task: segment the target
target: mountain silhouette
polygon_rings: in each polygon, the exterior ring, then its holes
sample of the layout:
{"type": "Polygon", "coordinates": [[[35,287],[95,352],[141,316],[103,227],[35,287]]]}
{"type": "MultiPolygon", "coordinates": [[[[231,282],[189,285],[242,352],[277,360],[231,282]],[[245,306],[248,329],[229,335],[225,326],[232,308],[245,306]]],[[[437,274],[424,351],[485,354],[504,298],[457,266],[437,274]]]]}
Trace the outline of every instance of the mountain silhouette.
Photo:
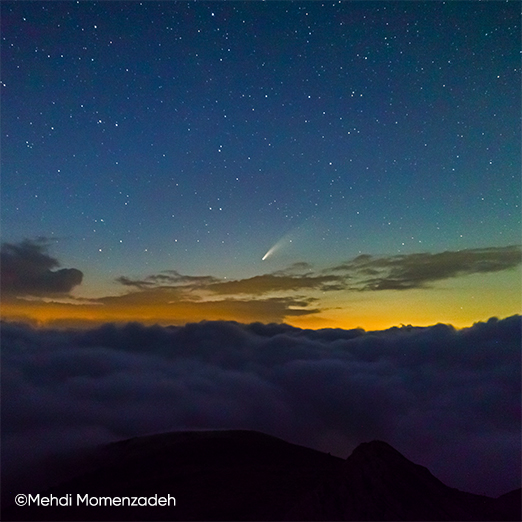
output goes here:
{"type": "Polygon", "coordinates": [[[97,462],[103,462],[93,469],[45,490],[42,495],[60,497],[70,494],[75,499],[77,494],[99,497],[173,495],[177,505],[168,507],[132,506],[45,506],[14,506],[11,498],[4,499],[3,520],[520,520],[520,489],[510,492],[496,499],[464,492],[445,486],[425,468],[411,462],[387,443],[379,441],[360,444],[346,460],[254,431],[235,430],[169,433],[135,438],[111,444],[100,449],[97,462]]]}
{"type": "MultiPolygon", "coordinates": [[[[387,443],[380,441],[372,441],[358,446],[342,465],[340,470],[326,479],[293,508],[285,517],[289,520],[375,520],[383,521],[406,520],[443,520],[447,521],[496,520],[517,520],[521,517],[515,513],[510,497],[503,502],[489,497],[463,492],[447,486],[431,474],[427,468],[413,463],[387,443]]],[[[508,494],[516,496],[516,491],[508,494]]]]}

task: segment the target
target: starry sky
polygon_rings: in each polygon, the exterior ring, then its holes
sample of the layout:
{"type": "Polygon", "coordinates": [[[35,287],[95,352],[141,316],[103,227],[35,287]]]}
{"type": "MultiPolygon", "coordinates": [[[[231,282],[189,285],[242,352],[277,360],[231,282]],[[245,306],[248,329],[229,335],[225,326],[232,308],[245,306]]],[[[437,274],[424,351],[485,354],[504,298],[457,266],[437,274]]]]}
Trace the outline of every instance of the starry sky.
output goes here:
{"type": "Polygon", "coordinates": [[[1,192],[3,317],[43,325],[91,325],[108,321],[177,324],[208,319],[289,323],[297,327],[385,328],[401,324],[427,325],[445,321],[461,328],[492,317],[506,317],[521,312],[520,191],[520,4],[516,2],[13,2],[2,2],[2,188],[1,192]]]}

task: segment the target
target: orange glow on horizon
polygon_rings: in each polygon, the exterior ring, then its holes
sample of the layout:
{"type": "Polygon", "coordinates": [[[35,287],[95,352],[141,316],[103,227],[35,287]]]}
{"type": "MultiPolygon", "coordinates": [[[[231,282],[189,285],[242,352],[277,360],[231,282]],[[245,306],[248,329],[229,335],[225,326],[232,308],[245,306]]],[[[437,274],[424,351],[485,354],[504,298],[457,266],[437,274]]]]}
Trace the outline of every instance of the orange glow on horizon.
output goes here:
{"type": "Polygon", "coordinates": [[[339,328],[345,329],[362,328],[367,331],[385,329],[403,324],[410,324],[414,326],[427,326],[438,323],[452,324],[456,329],[471,326],[474,322],[487,321],[491,316],[502,318],[521,313],[515,307],[508,307],[501,313],[490,313],[469,309],[457,313],[456,306],[443,312],[439,307],[414,307],[412,302],[409,306],[397,306],[382,301],[366,303],[359,302],[357,307],[351,306],[341,309],[331,309],[308,315],[288,316],[278,319],[274,317],[260,317],[256,310],[234,309],[226,305],[220,308],[219,303],[214,303],[168,304],[160,303],[120,307],[97,305],[78,305],[24,301],[2,303],[2,319],[27,323],[40,327],[75,328],[91,328],[106,323],[116,323],[139,322],[147,325],[158,324],[163,326],[178,325],[206,320],[216,320],[235,321],[246,324],[254,322],[271,323],[284,323],[300,328],[308,329],[339,328]]]}
{"type": "MultiPolygon", "coordinates": [[[[79,300],[75,303],[46,301],[34,298],[26,299],[7,296],[2,298],[2,316],[4,320],[25,322],[42,327],[91,327],[110,322],[120,323],[139,322],[144,324],[177,325],[206,320],[234,321],[246,324],[255,322],[268,323],[285,323],[299,328],[312,329],[330,328],[379,330],[402,325],[427,326],[438,323],[452,324],[455,328],[462,328],[493,317],[504,318],[521,313],[522,307],[520,269],[487,275],[476,274],[450,282],[443,281],[429,288],[420,288],[403,291],[392,290],[368,292],[319,292],[313,289],[296,297],[294,292],[282,291],[276,292],[252,291],[249,297],[243,286],[236,295],[226,294],[211,298],[174,288],[162,288],[144,291],[136,291],[121,295],[94,298],[88,301],[79,300]]],[[[252,281],[259,286],[259,278],[252,281]]]]}

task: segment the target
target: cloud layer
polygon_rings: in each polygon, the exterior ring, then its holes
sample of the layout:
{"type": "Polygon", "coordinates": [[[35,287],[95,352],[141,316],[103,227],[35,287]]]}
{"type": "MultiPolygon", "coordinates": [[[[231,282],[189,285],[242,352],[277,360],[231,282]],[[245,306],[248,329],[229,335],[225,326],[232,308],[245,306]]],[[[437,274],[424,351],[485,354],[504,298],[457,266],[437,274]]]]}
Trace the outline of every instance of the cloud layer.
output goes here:
{"type": "Polygon", "coordinates": [[[3,323],[2,333],[2,459],[5,488],[24,473],[33,476],[48,456],[96,444],[154,432],[191,429],[245,428],[259,430],[294,442],[346,457],[359,443],[375,439],[385,440],[415,462],[423,464],[447,484],[467,491],[497,495],[520,486],[520,444],[521,330],[520,315],[499,321],[495,319],[459,331],[442,324],[424,328],[407,327],[371,332],[360,330],[303,330],[286,325],[241,324],[229,322],[206,322],[178,327],[148,327],[135,323],[120,327],[109,324],[89,331],[35,330],[23,325],[3,323]]]}
{"type": "Polygon", "coordinates": [[[196,290],[205,290],[211,293],[222,295],[244,294],[249,295],[261,295],[273,292],[282,292],[310,290],[318,290],[322,292],[344,290],[370,291],[387,290],[405,290],[417,288],[429,288],[433,283],[444,280],[474,274],[492,273],[515,268],[522,263],[522,251],[519,245],[442,252],[434,254],[428,253],[418,253],[389,256],[372,256],[364,254],[342,264],[327,268],[317,274],[308,263],[296,263],[285,270],[244,279],[224,281],[210,276],[184,276],[173,270],[168,270],[161,274],[151,275],[141,280],[131,280],[125,277],[120,277],[116,280],[126,286],[131,286],[141,289],[149,288],[174,287],[196,290]]]}

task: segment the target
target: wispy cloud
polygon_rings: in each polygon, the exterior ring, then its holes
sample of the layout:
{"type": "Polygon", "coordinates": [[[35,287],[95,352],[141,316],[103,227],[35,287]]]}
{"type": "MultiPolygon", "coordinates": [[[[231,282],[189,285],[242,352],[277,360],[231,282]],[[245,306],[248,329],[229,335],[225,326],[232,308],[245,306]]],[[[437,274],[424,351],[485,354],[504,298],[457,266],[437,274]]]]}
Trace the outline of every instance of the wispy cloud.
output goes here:
{"type": "Polygon", "coordinates": [[[149,276],[141,280],[132,280],[123,276],[116,280],[126,286],[133,286],[139,289],[182,287],[186,289],[203,290],[220,295],[260,295],[276,292],[290,292],[318,290],[322,292],[346,290],[371,291],[388,290],[405,290],[419,288],[429,288],[432,283],[444,280],[473,274],[498,272],[514,268],[522,263],[522,253],[519,245],[514,246],[471,249],[438,253],[418,253],[390,256],[379,256],[362,255],[338,265],[316,272],[310,264],[302,262],[296,263],[283,270],[243,279],[225,281],[211,276],[186,276],[172,270],[159,274],[149,276]]]}
{"type": "Polygon", "coordinates": [[[271,292],[276,292],[280,291],[287,292],[301,291],[305,289],[309,290],[332,291],[346,289],[345,277],[336,275],[282,275],[266,274],[241,280],[213,283],[207,286],[207,290],[214,293],[221,294],[248,294],[259,295],[271,292]]]}
{"type": "Polygon", "coordinates": [[[219,281],[217,278],[210,276],[193,276],[183,275],[174,270],[166,270],[161,273],[150,275],[142,279],[133,279],[123,276],[117,277],[115,281],[125,286],[135,287],[139,289],[158,287],[184,286],[189,287],[199,287],[219,281]]]}
{"type": "Polygon", "coordinates": [[[519,245],[512,246],[450,251],[435,254],[427,253],[418,253],[402,255],[378,257],[367,255],[361,255],[351,261],[330,268],[325,272],[344,273],[352,277],[351,289],[365,291],[394,290],[406,290],[418,288],[430,288],[431,284],[442,280],[480,273],[491,273],[511,269],[521,264],[522,260],[522,253],[519,245]]]}

